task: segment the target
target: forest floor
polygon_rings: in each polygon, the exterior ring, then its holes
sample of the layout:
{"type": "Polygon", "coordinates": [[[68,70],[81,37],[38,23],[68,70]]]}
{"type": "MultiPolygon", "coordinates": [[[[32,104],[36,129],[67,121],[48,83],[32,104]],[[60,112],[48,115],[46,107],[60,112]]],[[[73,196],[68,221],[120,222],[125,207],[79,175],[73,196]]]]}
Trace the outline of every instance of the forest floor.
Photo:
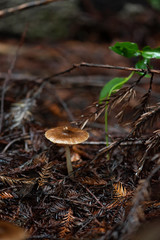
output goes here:
{"type": "MultiPolygon", "coordinates": [[[[120,91],[113,95],[109,104],[110,108],[108,126],[109,144],[106,148],[104,114],[107,103],[98,104],[99,94],[103,86],[114,77],[126,77],[128,73],[124,71],[99,68],[78,67],[71,69],[73,65],[83,62],[106,64],[117,66],[134,66],[134,62],[117,55],[108,49],[109,44],[101,43],[73,41],[65,41],[58,43],[48,44],[43,42],[37,43],[24,43],[17,52],[19,42],[14,39],[2,39],[0,43],[1,56],[0,61],[1,68],[0,79],[1,94],[0,149],[0,203],[1,207],[0,214],[1,220],[13,223],[27,230],[30,239],[94,239],[99,240],[112,239],[119,240],[128,239],[135,240],[139,239],[158,240],[160,235],[159,225],[160,221],[160,160],[159,145],[160,141],[159,104],[159,98],[160,87],[158,74],[153,76],[152,91],[149,91],[150,83],[150,78],[143,78],[139,84],[134,86],[133,84],[139,77],[137,73],[120,91]],[[71,147],[72,162],[74,173],[72,177],[68,177],[64,151],[63,147],[49,142],[44,135],[45,131],[52,127],[71,125],[77,127],[85,126],[85,130],[89,133],[89,138],[86,142],[71,147]],[[121,112],[121,116],[116,115],[121,112]]],[[[159,65],[157,60],[153,66],[158,69],[159,65]]]]}

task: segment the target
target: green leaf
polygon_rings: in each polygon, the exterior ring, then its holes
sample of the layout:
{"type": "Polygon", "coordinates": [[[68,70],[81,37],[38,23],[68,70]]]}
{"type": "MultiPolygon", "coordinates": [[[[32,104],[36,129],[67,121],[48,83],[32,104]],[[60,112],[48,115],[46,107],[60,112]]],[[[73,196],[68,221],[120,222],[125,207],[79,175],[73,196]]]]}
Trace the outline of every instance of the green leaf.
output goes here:
{"type": "Polygon", "coordinates": [[[112,92],[121,87],[123,83],[125,78],[115,77],[117,78],[114,78],[107,83],[105,84],[100,93],[100,101],[101,101],[106,98],[108,97],[109,98],[112,92]]]}
{"type": "Polygon", "coordinates": [[[160,59],[160,47],[156,48],[153,49],[148,46],[147,46],[143,48],[142,51],[142,56],[145,58],[149,59],[153,58],[160,59]]]}
{"type": "Polygon", "coordinates": [[[106,84],[105,85],[102,89],[100,93],[100,97],[99,98],[100,102],[106,98],[108,98],[109,100],[110,95],[115,92],[116,92],[116,90],[120,89],[123,85],[125,83],[131,78],[134,73],[133,71],[128,77],[124,78],[117,77],[112,79],[113,80],[111,80],[106,84]]]}
{"type": "Polygon", "coordinates": [[[137,68],[142,69],[147,69],[147,67],[149,63],[149,59],[144,58],[140,60],[135,64],[136,69],[137,68]]]}
{"type": "Polygon", "coordinates": [[[141,54],[139,48],[138,50],[138,45],[136,43],[128,42],[117,42],[114,46],[108,47],[112,50],[118,54],[128,58],[133,57],[140,56],[141,54]]]}
{"type": "MultiPolygon", "coordinates": [[[[140,60],[135,64],[135,68],[143,69],[147,69],[148,65],[151,69],[152,67],[150,65],[150,60],[145,58],[144,58],[140,60]]],[[[148,74],[146,74],[145,77],[149,78],[152,77],[148,74]]],[[[143,73],[137,72],[139,75],[143,75],[143,73]]]]}
{"type": "Polygon", "coordinates": [[[149,1],[153,8],[158,9],[156,10],[160,10],[160,1],[158,0],[149,0],[149,1]]]}

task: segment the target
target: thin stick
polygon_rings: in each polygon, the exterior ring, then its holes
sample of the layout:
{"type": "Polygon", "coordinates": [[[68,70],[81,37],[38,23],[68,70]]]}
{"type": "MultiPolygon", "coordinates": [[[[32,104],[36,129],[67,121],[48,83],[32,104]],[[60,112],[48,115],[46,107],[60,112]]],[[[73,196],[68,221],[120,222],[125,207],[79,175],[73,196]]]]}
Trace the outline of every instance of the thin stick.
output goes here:
{"type": "Polygon", "coordinates": [[[104,208],[104,207],[97,197],[86,187],[82,184],[80,182],[79,184],[91,195],[102,208],[104,208]]]}
{"type": "MultiPolygon", "coordinates": [[[[128,67],[116,66],[105,64],[107,65],[101,64],[97,64],[82,62],[83,63],[73,64],[73,66],[63,71],[59,72],[55,74],[51,74],[50,76],[47,76],[43,78],[37,77],[38,78],[34,78],[27,76],[24,75],[24,76],[14,74],[13,76],[13,80],[16,81],[22,80],[26,80],[35,82],[39,84],[42,82],[47,81],[52,83],[56,83],[55,79],[53,80],[51,79],[62,75],[69,73],[78,68],[85,67],[102,68],[118,70],[131,71],[139,72],[147,74],[148,70],[144,69],[139,69],[131,67],[128,67]]],[[[152,73],[160,74],[160,70],[150,69],[149,72],[152,73]]],[[[4,73],[0,73],[0,78],[6,77],[4,73]]]]}
{"type": "Polygon", "coordinates": [[[25,140],[29,139],[29,136],[25,135],[24,136],[14,139],[8,143],[2,151],[1,153],[4,154],[13,143],[14,145],[14,143],[23,139],[25,140]]]}
{"type": "MultiPolygon", "coordinates": [[[[78,201],[78,199],[76,200],[68,198],[62,198],[52,195],[51,198],[63,201],[72,202],[75,204],[79,205],[83,205],[89,207],[101,208],[102,210],[102,207],[100,207],[95,204],[93,204],[91,205],[84,202],[78,201]]],[[[106,209],[104,207],[103,205],[103,209],[106,209]]]]}
{"type": "Polygon", "coordinates": [[[37,0],[39,1],[34,1],[27,3],[22,4],[15,7],[13,7],[1,10],[0,13],[0,18],[7,16],[8,16],[17,12],[29,9],[29,8],[33,8],[39,6],[51,3],[51,2],[60,1],[58,0],[37,0]]]}
{"type": "MultiPolygon", "coordinates": [[[[65,70],[55,74],[53,74],[49,76],[42,79],[40,78],[35,79],[35,81],[39,82],[44,81],[48,81],[52,83],[52,81],[54,84],[55,80],[53,81],[51,80],[52,78],[63,75],[67,73],[69,73],[73,71],[74,69],[84,67],[85,67],[102,68],[118,70],[133,71],[137,72],[144,73],[144,75],[148,73],[148,70],[144,69],[141,69],[130,67],[115,66],[106,64],[107,65],[102,64],[98,64],[82,62],[83,63],[73,64],[73,66],[65,70]]],[[[152,73],[160,74],[160,70],[150,69],[149,72],[152,73]]]]}
{"type": "MultiPolygon", "coordinates": [[[[133,139],[132,141],[131,139],[125,142],[120,143],[121,146],[134,145],[138,145],[136,144],[140,145],[143,145],[145,140],[146,139],[141,140],[137,140],[133,139]]],[[[87,141],[80,144],[84,145],[106,145],[106,141],[87,141]]],[[[109,142],[109,145],[113,143],[111,142],[109,142]]],[[[106,147],[105,148],[106,150],[106,147]]]]}
{"type": "MultiPolygon", "coordinates": [[[[130,71],[134,71],[143,73],[147,73],[149,71],[145,69],[142,69],[130,67],[114,66],[106,64],[107,65],[101,64],[96,64],[83,62],[79,64],[74,64],[74,66],[78,68],[79,67],[90,67],[103,68],[112,69],[121,70],[130,71]]],[[[160,74],[160,70],[150,69],[149,72],[151,73],[155,73],[160,74]]]]}

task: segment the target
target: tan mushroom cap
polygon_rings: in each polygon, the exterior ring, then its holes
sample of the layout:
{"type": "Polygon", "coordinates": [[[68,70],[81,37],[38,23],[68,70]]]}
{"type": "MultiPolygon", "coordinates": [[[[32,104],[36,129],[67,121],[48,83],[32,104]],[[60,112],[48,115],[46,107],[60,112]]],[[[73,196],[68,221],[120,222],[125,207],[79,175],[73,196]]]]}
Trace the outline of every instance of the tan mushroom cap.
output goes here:
{"type": "Polygon", "coordinates": [[[80,129],[68,126],[58,127],[50,129],[49,130],[45,132],[45,137],[49,140],[54,143],[66,145],[72,145],[81,143],[87,140],[89,136],[88,132],[85,131],[80,129]]]}
{"type": "Polygon", "coordinates": [[[24,229],[17,226],[16,225],[9,222],[1,221],[0,219],[0,239],[7,240],[24,240],[28,238],[29,236],[27,232],[26,233],[24,229]]]}

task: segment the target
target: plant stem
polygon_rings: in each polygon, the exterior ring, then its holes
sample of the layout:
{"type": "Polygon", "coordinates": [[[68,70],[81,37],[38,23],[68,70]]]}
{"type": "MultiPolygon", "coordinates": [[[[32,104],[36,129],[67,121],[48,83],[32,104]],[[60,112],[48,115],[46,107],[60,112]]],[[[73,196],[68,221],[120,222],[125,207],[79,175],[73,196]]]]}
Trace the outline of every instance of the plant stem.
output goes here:
{"type": "Polygon", "coordinates": [[[125,78],[127,81],[133,76],[135,72],[133,70],[129,76],[125,78]]]}
{"type": "MultiPolygon", "coordinates": [[[[105,127],[106,141],[106,146],[110,145],[109,144],[108,131],[108,105],[106,105],[105,112],[105,127]]],[[[134,74],[134,71],[132,71],[128,77],[124,78],[124,80],[123,84],[127,82],[134,74]]],[[[112,93],[114,92],[113,89],[109,92],[108,96],[108,100],[109,100],[112,93]]],[[[119,87],[119,90],[121,87],[123,86],[119,87]]]]}
{"type": "Polygon", "coordinates": [[[66,159],[67,167],[68,175],[70,175],[73,171],[71,160],[70,149],[68,145],[66,145],[65,148],[66,159]]]}
{"type": "Polygon", "coordinates": [[[106,142],[106,146],[110,145],[109,144],[108,133],[108,106],[106,106],[105,111],[105,128],[106,142]]]}

